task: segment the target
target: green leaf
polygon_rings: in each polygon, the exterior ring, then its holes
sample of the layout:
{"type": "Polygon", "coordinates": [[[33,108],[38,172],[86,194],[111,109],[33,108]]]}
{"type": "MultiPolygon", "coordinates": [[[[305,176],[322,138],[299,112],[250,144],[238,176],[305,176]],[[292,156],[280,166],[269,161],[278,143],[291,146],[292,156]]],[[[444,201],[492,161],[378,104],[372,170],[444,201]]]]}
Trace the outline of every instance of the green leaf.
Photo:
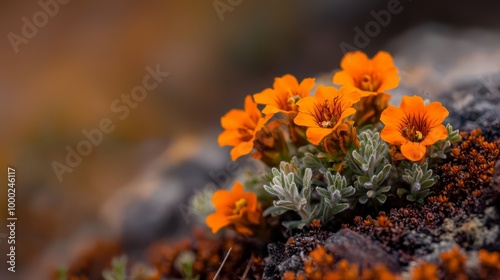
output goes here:
{"type": "Polygon", "coordinates": [[[333,206],[332,212],[334,215],[343,211],[349,208],[349,204],[347,203],[341,203],[337,204],[334,208],[333,206]]]}
{"type": "Polygon", "coordinates": [[[280,207],[272,206],[271,206],[264,210],[263,215],[263,216],[274,215],[272,216],[280,215],[284,214],[287,210],[280,207]]]}
{"type": "Polygon", "coordinates": [[[378,202],[382,204],[385,203],[385,202],[387,198],[387,196],[383,194],[380,194],[376,196],[376,198],[378,201],[378,202]]]}
{"type": "Polygon", "coordinates": [[[306,224],[306,222],[302,221],[283,221],[282,224],[284,226],[287,228],[297,228],[302,229],[306,224]]]}
{"type": "Polygon", "coordinates": [[[367,200],[368,202],[368,196],[366,195],[361,196],[358,200],[361,204],[366,204],[367,200]]]}
{"type": "Polygon", "coordinates": [[[407,190],[403,188],[398,188],[397,191],[397,195],[401,198],[404,194],[408,193],[408,190],[407,190]]]}

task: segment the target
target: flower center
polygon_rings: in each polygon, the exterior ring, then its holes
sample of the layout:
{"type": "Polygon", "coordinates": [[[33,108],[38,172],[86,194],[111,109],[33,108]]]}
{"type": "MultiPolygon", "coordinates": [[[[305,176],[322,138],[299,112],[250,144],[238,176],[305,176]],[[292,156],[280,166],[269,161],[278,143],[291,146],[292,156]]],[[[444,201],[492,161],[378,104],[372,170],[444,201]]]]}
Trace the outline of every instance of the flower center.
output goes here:
{"type": "Polygon", "coordinates": [[[342,114],[342,110],[340,100],[342,100],[338,97],[335,97],[332,103],[328,102],[328,100],[316,107],[316,111],[315,116],[317,122],[320,127],[325,128],[333,128],[342,114]]]}
{"type": "Polygon", "coordinates": [[[235,208],[233,210],[233,214],[239,215],[241,211],[245,206],[246,208],[247,203],[246,199],[242,198],[235,202],[235,208]]]}
{"type": "Polygon", "coordinates": [[[424,138],[424,136],[422,132],[415,127],[413,126],[405,126],[402,131],[405,138],[413,142],[421,142],[424,138]]]}
{"type": "Polygon", "coordinates": [[[325,128],[332,128],[333,126],[331,121],[322,121],[321,124],[322,127],[325,128]]]}
{"type": "Polygon", "coordinates": [[[378,90],[380,82],[379,79],[375,78],[372,78],[372,76],[367,74],[366,74],[362,76],[359,86],[362,90],[374,92],[378,90]]]}
{"type": "Polygon", "coordinates": [[[283,103],[285,101],[287,102],[283,104],[283,109],[285,109],[288,111],[297,111],[298,108],[297,107],[296,102],[300,100],[301,99],[300,95],[296,94],[296,92],[290,91],[289,90],[287,97],[289,98],[287,99],[283,99],[283,103]]]}
{"type": "Polygon", "coordinates": [[[301,97],[298,95],[294,95],[290,96],[288,100],[287,99],[288,104],[295,105],[296,102],[300,100],[301,97]]]}

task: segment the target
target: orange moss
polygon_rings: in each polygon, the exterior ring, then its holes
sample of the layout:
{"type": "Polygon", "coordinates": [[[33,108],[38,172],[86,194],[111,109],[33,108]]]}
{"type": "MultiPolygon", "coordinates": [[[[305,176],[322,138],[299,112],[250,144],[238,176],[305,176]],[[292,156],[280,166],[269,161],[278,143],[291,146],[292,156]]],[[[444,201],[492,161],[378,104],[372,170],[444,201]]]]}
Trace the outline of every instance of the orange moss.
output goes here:
{"type": "Polygon", "coordinates": [[[335,279],[354,280],[358,280],[359,278],[359,268],[357,264],[351,264],[346,260],[342,260],[337,263],[337,267],[335,271],[331,271],[325,274],[325,279],[335,279]]]}
{"type": "Polygon", "coordinates": [[[434,264],[430,263],[422,263],[413,269],[411,274],[412,280],[439,280],[438,273],[438,266],[434,264]]]}
{"type": "Polygon", "coordinates": [[[388,227],[390,225],[390,221],[386,215],[385,216],[385,212],[383,215],[379,215],[379,217],[377,219],[377,225],[380,227],[388,227]]]}
{"type": "Polygon", "coordinates": [[[449,251],[441,253],[440,257],[443,264],[444,269],[447,274],[454,277],[465,277],[465,270],[466,256],[460,252],[460,247],[455,247],[449,251]]]}
{"type": "Polygon", "coordinates": [[[362,280],[395,280],[400,279],[399,277],[395,275],[385,266],[381,264],[377,264],[373,269],[365,269],[362,274],[361,279],[362,280]]]}
{"type": "Polygon", "coordinates": [[[495,279],[500,278],[500,252],[489,252],[483,249],[478,251],[478,256],[480,264],[480,276],[484,279],[495,279]]]}

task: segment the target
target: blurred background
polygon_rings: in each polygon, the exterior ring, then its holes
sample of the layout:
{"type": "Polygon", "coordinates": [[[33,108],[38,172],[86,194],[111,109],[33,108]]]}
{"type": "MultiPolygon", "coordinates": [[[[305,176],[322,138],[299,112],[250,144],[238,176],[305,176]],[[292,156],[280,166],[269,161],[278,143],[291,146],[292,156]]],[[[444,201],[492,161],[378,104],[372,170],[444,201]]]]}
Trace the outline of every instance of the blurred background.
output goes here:
{"type": "Polygon", "coordinates": [[[45,279],[51,269],[69,265],[75,257],[98,240],[121,240],[130,256],[140,259],[151,242],[166,237],[174,237],[186,233],[195,221],[182,208],[194,191],[209,184],[222,187],[237,173],[228,172],[229,148],[218,148],[219,118],[230,109],[243,107],[244,95],[256,93],[272,85],[274,77],[290,73],[300,78],[315,77],[328,85],[343,56],[341,45],[349,45],[361,49],[371,57],[379,50],[386,50],[393,54],[402,79],[400,88],[394,91],[393,104],[398,104],[399,94],[419,94],[431,99],[441,99],[457,91],[463,85],[475,81],[499,85],[492,74],[498,73],[500,65],[500,22],[498,16],[500,1],[350,1],[346,0],[324,1],[156,1],[19,1],[7,0],[0,3],[0,33],[4,36],[0,43],[0,136],[1,220],[6,218],[7,166],[15,167],[17,178],[16,214],[18,218],[16,230],[17,278],[6,270],[7,228],[0,226],[0,279],[45,279]],[[70,167],[58,178],[53,162],[65,164],[68,151],[87,138],[81,131],[99,129],[102,119],[110,119],[115,130],[103,134],[102,141],[74,167],[70,167]],[[149,67],[171,73],[141,101],[133,105],[126,116],[111,109],[114,103],[127,104],[121,98],[143,83],[149,67]],[[29,28],[27,21],[39,24],[29,28]],[[358,38],[360,29],[366,38],[358,38]]]}

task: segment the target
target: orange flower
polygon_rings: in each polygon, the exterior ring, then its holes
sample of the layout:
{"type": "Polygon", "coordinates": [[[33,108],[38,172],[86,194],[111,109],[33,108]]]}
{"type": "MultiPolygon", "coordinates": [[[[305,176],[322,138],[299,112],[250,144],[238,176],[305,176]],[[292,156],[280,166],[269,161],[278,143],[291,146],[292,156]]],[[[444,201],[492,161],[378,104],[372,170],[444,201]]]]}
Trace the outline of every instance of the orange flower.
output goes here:
{"type": "Polygon", "coordinates": [[[315,83],[315,78],[306,78],[299,84],[297,79],[293,75],[287,74],[281,77],[275,78],[273,88],[268,88],[261,92],[254,95],[255,103],[266,105],[262,112],[265,114],[270,114],[272,115],[280,112],[286,114],[298,112],[296,102],[302,98],[308,96],[315,83]]]}
{"type": "Polygon", "coordinates": [[[344,86],[353,86],[359,89],[362,97],[373,95],[377,93],[381,93],[387,90],[392,89],[397,87],[400,79],[397,75],[398,71],[394,65],[393,60],[390,54],[381,50],[370,60],[365,53],[358,51],[346,53],[341,62],[342,71],[337,72],[332,79],[334,83],[344,86]]]}
{"type": "Polygon", "coordinates": [[[261,206],[257,201],[257,196],[251,192],[243,192],[243,186],[238,182],[236,182],[232,190],[219,190],[215,192],[212,198],[212,202],[217,212],[209,215],[206,219],[207,226],[211,228],[213,233],[218,232],[222,227],[231,226],[239,233],[245,236],[249,236],[253,233],[249,226],[259,224],[262,214],[262,210],[261,206]]]}
{"type": "Polygon", "coordinates": [[[307,127],[306,135],[308,140],[314,145],[318,145],[324,137],[336,130],[343,122],[345,118],[355,113],[355,109],[351,106],[360,100],[360,94],[353,89],[344,87],[339,90],[333,87],[329,87],[321,85],[318,88],[314,97],[305,97],[297,102],[299,112],[294,120],[295,124],[307,127]]]}
{"type": "Polygon", "coordinates": [[[261,129],[265,123],[270,117],[263,118],[260,111],[250,95],[248,95],[245,100],[245,110],[232,109],[221,118],[221,125],[225,130],[218,136],[218,142],[220,146],[234,146],[230,153],[232,160],[236,160],[238,158],[251,152],[254,146],[254,141],[256,137],[256,133],[261,130],[261,129]]]}
{"type": "Polygon", "coordinates": [[[381,120],[385,126],[381,133],[381,138],[392,145],[401,145],[400,149],[404,157],[412,161],[418,161],[423,159],[426,153],[426,147],[446,138],[448,134],[446,128],[442,123],[449,113],[447,109],[438,102],[433,102],[425,106],[422,98],[418,96],[404,96],[399,108],[394,106],[390,106],[381,113],[381,120]]]}

